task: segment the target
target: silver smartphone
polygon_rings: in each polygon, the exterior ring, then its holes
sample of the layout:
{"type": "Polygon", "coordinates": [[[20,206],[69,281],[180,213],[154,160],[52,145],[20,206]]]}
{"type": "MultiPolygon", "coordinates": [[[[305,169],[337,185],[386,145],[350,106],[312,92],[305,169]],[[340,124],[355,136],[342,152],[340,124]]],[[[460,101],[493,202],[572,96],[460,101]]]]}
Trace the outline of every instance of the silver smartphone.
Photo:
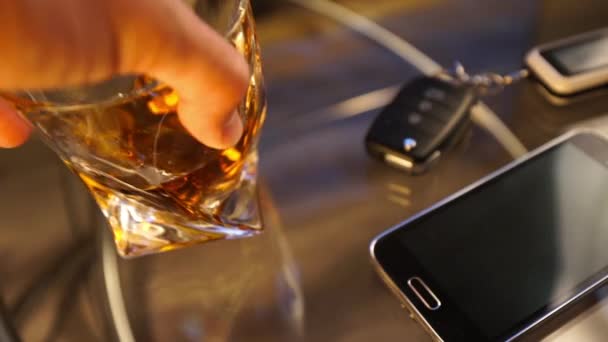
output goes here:
{"type": "Polygon", "coordinates": [[[512,341],[526,336],[562,310],[591,293],[608,279],[608,140],[602,135],[589,131],[577,131],[565,135],[452,196],[377,237],[370,246],[372,260],[381,277],[417,321],[438,341],[512,341]]]}
{"type": "Polygon", "coordinates": [[[543,84],[549,90],[557,95],[566,96],[572,95],[607,84],[608,80],[608,29],[603,29],[571,37],[534,48],[526,55],[525,62],[530,70],[543,84]]]}

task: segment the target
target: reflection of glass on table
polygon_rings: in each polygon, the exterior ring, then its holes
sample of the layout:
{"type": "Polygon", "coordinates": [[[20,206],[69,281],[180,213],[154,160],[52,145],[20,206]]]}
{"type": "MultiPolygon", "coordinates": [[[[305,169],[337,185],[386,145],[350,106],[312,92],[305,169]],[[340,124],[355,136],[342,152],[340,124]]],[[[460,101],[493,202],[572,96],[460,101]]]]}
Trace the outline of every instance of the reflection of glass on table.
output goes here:
{"type": "Polygon", "coordinates": [[[303,294],[298,277],[298,271],[284,233],[281,221],[268,189],[262,185],[260,189],[260,207],[265,219],[266,233],[252,238],[221,242],[198,248],[189,248],[178,252],[125,261],[116,258],[110,243],[106,243],[103,253],[104,276],[106,283],[111,322],[121,341],[150,340],[156,341],[177,340],[208,341],[268,341],[272,340],[295,341],[303,337],[305,318],[303,294]],[[266,328],[273,326],[271,332],[266,328]]]}

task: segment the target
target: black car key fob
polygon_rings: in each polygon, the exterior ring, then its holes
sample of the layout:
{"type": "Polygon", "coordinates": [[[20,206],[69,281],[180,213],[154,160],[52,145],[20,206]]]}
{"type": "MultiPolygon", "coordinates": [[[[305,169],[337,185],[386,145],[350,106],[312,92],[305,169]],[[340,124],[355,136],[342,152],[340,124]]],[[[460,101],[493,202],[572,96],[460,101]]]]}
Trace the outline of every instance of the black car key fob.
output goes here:
{"type": "Polygon", "coordinates": [[[405,85],[400,91],[396,97],[378,116],[373,123],[366,137],[366,145],[370,154],[394,166],[404,169],[413,174],[424,172],[433,161],[437,160],[443,150],[463,132],[470,122],[469,115],[470,109],[478,101],[473,87],[465,85],[459,85],[433,77],[420,77],[405,85]]]}

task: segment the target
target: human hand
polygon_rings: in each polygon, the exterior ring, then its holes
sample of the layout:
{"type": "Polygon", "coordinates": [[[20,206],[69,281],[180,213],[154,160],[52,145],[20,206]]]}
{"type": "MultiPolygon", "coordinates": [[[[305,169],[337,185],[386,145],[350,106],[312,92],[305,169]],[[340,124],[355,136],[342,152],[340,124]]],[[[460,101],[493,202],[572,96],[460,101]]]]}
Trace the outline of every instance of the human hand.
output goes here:
{"type": "MultiPolygon", "coordinates": [[[[243,133],[243,124],[235,110],[244,95],[248,85],[248,67],[243,58],[226,40],[198,18],[182,0],[55,0],[51,1],[29,0],[0,0],[0,22],[4,24],[0,34],[0,90],[56,88],[98,82],[119,74],[147,74],[172,86],[180,95],[178,114],[182,123],[193,136],[206,145],[216,148],[226,148],[235,144],[243,133]]],[[[30,124],[21,117],[10,103],[0,98],[0,147],[16,147],[26,140],[31,130],[30,124]]]]}

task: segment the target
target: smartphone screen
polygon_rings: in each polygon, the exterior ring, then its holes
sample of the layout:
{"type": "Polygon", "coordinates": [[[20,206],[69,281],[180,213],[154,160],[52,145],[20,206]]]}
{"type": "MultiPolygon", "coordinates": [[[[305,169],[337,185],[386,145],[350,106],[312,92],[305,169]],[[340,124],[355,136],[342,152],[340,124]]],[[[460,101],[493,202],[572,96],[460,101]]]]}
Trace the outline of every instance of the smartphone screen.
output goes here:
{"type": "Polygon", "coordinates": [[[608,35],[603,33],[599,33],[587,39],[570,44],[560,46],[540,52],[561,74],[569,76],[591,71],[595,69],[606,67],[608,66],[608,35]]]}
{"type": "MultiPolygon", "coordinates": [[[[394,248],[386,253],[381,253],[379,261],[388,265],[388,274],[398,275],[405,272],[404,260],[415,262],[424,279],[447,307],[438,309],[434,314],[441,318],[442,310],[461,313],[488,340],[505,339],[538,317],[558,306],[581,290],[605,271],[608,265],[608,166],[608,146],[605,141],[591,135],[579,135],[542,153],[506,172],[468,193],[413,221],[406,227],[394,231],[382,239],[392,241],[394,248]]],[[[380,242],[376,248],[383,248],[380,242]]]]}

